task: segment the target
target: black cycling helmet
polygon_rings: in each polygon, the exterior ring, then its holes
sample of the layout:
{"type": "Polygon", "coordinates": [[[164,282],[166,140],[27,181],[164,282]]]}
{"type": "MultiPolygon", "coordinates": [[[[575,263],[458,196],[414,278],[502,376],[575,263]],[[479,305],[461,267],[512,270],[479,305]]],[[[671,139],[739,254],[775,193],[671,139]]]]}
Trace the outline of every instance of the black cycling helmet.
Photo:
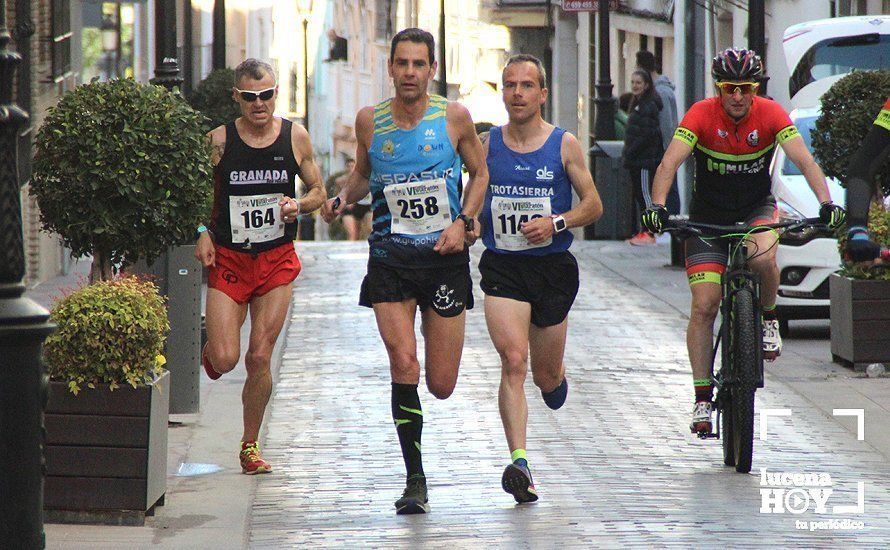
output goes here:
{"type": "Polygon", "coordinates": [[[741,48],[728,48],[718,53],[713,59],[711,73],[714,81],[750,81],[759,82],[763,72],[763,65],[760,57],[752,50],[741,48]]]}

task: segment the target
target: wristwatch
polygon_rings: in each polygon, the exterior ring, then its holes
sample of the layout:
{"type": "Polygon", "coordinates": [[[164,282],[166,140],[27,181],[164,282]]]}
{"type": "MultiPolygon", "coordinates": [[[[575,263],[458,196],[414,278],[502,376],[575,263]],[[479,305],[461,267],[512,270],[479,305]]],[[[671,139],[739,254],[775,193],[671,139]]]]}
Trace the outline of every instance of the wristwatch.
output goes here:
{"type": "Polygon", "coordinates": [[[461,213],[456,217],[464,222],[465,232],[469,232],[473,231],[474,227],[474,222],[475,222],[474,218],[473,218],[461,213]]]}
{"type": "Polygon", "coordinates": [[[553,225],[555,233],[559,233],[567,229],[567,225],[565,220],[562,215],[551,215],[551,218],[553,225]]]}

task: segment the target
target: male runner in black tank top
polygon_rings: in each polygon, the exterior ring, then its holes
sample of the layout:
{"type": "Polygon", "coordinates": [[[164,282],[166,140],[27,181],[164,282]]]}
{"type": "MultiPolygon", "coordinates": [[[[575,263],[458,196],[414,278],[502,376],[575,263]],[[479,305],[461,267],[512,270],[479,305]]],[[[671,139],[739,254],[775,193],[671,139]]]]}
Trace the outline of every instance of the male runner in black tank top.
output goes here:
{"type": "Polygon", "coordinates": [[[235,121],[210,132],[214,169],[214,204],[208,227],[201,226],[195,256],[209,269],[206,314],[208,341],[202,353],[202,362],[209,377],[214,380],[235,368],[240,358],[240,330],[250,307],[251,327],[248,351],[245,356],[247,376],[242,396],[244,429],[239,456],[243,474],[271,473],[271,466],[262,459],[257,442],[261,423],[272,389],[270,362],[272,350],[282,328],[292,292],[292,281],[299,275],[300,265],[293,246],[298,213],[315,211],[326,198],[307,131],[301,126],[273,116],[278,91],[274,71],[268,63],[249,58],[236,68],[233,95],[243,114],[235,121]],[[308,190],[300,199],[296,199],[296,180],[299,175],[308,190]]]}

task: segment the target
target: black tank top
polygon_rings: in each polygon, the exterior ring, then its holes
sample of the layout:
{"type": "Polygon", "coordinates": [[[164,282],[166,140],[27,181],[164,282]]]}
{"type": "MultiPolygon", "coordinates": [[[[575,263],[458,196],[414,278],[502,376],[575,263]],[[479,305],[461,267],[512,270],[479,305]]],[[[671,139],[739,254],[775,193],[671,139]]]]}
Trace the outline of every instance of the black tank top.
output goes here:
{"type": "Polygon", "coordinates": [[[291,128],[293,123],[282,119],[280,133],[275,142],[266,148],[252,148],[240,138],[234,121],[226,125],[226,141],[223,155],[214,169],[214,200],[210,228],[213,232],[216,244],[231,249],[255,253],[264,251],[295,240],[297,228],[295,223],[285,224],[281,219],[279,201],[283,196],[296,197],[296,182],[301,172],[292,152],[291,128]]]}

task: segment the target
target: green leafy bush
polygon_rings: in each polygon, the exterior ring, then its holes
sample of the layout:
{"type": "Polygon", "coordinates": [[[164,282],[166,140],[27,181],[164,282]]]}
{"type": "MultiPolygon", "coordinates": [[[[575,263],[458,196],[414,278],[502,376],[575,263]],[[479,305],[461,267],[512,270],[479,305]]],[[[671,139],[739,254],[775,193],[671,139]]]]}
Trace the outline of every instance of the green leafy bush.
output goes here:
{"type": "MultiPolygon", "coordinates": [[[[836,178],[845,185],[847,166],[851,157],[860,145],[864,137],[868,133],[884,102],[890,94],[890,70],[854,72],[838,80],[821,98],[822,105],[820,117],[816,122],[812,137],[813,148],[821,166],[826,175],[836,178]]],[[[878,173],[879,181],[890,182],[890,158],[878,173]]],[[[885,194],[890,193],[890,189],[884,189],[885,194]]]]}
{"type": "Polygon", "coordinates": [[[207,119],[204,124],[204,129],[207,133],[214,128],[232,121],[241,116],[240,108],[232,97],[232,89],[234,85],[234,72],[231,68],[212,70],[205,79],[201,81],[190,98],[190,103],[193,108],[201,112],[207,119]]]}
{"type": "Polygon", "coordinates": [[[44,357],[52,379],[67,382],[71,392],[77,394],[84,385],[93,389],[98,384],[109,384],[112,390],[123,384],[139,387],[151,381],[162,372],[163,358],[161,354],[169,324],[164,303],[154,283],[131,277],[96,282],[73,292],[54,303],[50,318],[59,328],[47,338],[44,347],[44,357]]]}
{"type": "Polygon", "coordinates": [[[32,190],[38,201],[44,229],[58,233],[76,258],[92,253],[99,278],[109,279],[113,269],[145,258],[149,263],[171,246],[194,242],[195,228],[208,218],[212,189],[212,170],[209,145],[202,127],[203,117],[186,104],[180,96],[158,86],[137,83],[129,78],[83,85],[64,95],[55,107],[51,108],[37,135],[32,190]]]}

